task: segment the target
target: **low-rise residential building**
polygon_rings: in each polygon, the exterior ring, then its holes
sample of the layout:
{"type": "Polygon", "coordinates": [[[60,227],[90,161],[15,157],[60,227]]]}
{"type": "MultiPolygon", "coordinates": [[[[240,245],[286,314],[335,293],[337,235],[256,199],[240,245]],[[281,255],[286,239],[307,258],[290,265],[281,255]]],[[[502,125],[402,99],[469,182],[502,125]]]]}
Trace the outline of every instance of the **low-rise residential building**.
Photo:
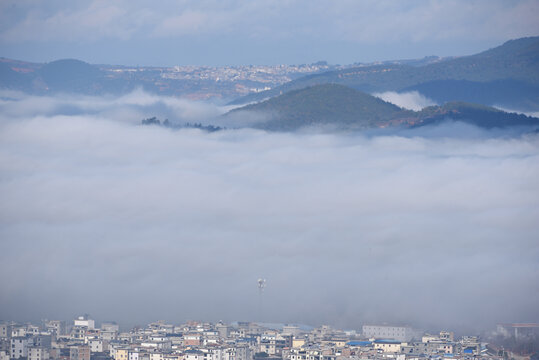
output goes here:
{"type": "Polygon", "coordinates": [[[90,347],[87,345],[74,345],[76,346],[72,346],[68,349],[70,350],[69,355],[69,360],[90,360],[90,347]]]}
{"type": "Polygon", "coordinates": [[[52,340],[52,336],[49,334],[40,334],[32,336],[32,345],[38,347],[51,348],[52,340]]]}
{"type": "Polygon", "coordinates": [[[453,333],[442,331],[438,334],[426,334],[416,337],[422,341],[401,341],[396,337],[409,338],[411,329],[385,326],[365,327],[363,337],[354,331],[343,331],[324,325],[309,331],[300,331],[298,326],[268,327],[246,322],[227,325],[222,323],[190,322],[180,325],[172,325],[159,321],[144,327],[137,327],[127,332],[119,333],[119,325],[105,322],[100,328],[91,328],[91,323],[74,325],[68,335],[55,335],[59,330],[58,323],[44,322],[41,328],[28,324],[3,323],[0,329],[6,336],[0,336],[0,360],[202,360],[450,360],[504,360],[498,355],[499,351],[486,356],[485,347],[476,336],[467,336],[455,341],[453,333]],[[13,333],[26,335],[12,337],[13,333]]]}
{"type": "Polygon", "coordinates": [[[9,338],[11,337],[12,329],[11,324],[5,323],[0,323],[0,338],[9,338]]]}
{"type": "Polygon", "coordinates": [[[89,317],[89,315],[78,316],[74,321],[74,326],[84,327],[88,329],[94,329],[95,327],[95,321],[89,317]]]}
{"type": "MultiPolygon", "coordinates": [[[[152,360],[164,360],[164,354],[162,353],[156,353],[154,352],[149,354],[149,359],[152,360]]],[[[117,360],[116,358],[115,360],[117,360]]]]}
{"type": "Polygon", "coordinates": [[[90,352],[92,353],[99,352],[103,352],[106,347],[106,346],[104,348],[104,343],[106,344],[106,341],[99,338],[92,338],[94,339],[89,339],[88,338],[87,343],[90,348],[90,352]]]}
{"type": "Polygon", "coordinates": [[[373,343],[374,349],[383,351],[385,353],[400,353],[401,351],[401,346],[406,345],[408,344],[404,343],[399,342],[401,341],[395,340],[375,340],[373,343]]]}
{"type": "Polygon", "coordinates": [[[129,349],[127,348],[120,348],[116,349],[114,357],[115,360],[128,360],[129,358],[129,349]]]}
{"type": "Polygon", "coordinates": [[[336,360],[336,355],[329,353],[324,353],[321,349],[301,348],[291,348],[285,355],[284,360],[336,360]]]}
{"type": "Polygon", "coordinates": [[[33,346],[28,349],[28,360],[49,360],[50,355],[49,353],[49,349],[44,347],[37,346],[33,346]]]}
{"type": "Polygon", "coordinates": [[[46,320],[44,324],[46,331],[50,333],[56,337],[57,336],[61,336],[65,334],[66,329],[66,325],[65,321],[57,320],[46,320]]]}
{"type": "Polygon", "coordinates": [[[28,349],[31,338],[27,337],[12,337],[11,342],[10,357],[13,359],[26,358],[28,355],[28,349]]]}
{"type": "Polygon", "coordinates": [[[139,360],[139,358],[140,352],[137,350],[132,350],[128,352],[128,360],[139,360]]]}

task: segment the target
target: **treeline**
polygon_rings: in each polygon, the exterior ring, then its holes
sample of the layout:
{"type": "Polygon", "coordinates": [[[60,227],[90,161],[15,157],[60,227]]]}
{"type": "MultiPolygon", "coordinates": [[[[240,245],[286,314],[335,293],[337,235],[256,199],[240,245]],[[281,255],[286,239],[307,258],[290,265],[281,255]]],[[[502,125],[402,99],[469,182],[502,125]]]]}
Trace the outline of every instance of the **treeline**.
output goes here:
{"type": "Polygon", "coordinates": [[[211,125],[204,125],[200,123],[191,123],[187,122],[182,124],[173,123],[166,119],[162,122],[155,116],[150,118],[144,119],[141,121],[141,125],[148,126],[154,125],[155,126],[160,126],[173,129],[194,128],[209,132],[214,132],[224,130],[227,128],[211,125]]]}

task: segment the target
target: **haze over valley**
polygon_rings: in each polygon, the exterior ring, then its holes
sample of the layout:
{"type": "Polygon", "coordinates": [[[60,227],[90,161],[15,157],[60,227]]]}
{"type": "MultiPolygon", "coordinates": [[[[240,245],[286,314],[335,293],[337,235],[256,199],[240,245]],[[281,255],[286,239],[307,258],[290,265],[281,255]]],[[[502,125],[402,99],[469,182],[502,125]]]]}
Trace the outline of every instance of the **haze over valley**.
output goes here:
{"type": "Polygon", "coordinates": [[[34,4],[8,1],[0,5],[0,45],[0,309],[0,320],[70,319],[79,314],[90,313],[99,321],[116,320],[128,327],[164,319],[179,323],[192,319],[204,321],[288,323],[356,329],[367,324],[390,324],[478,333],[502,323],[539,323],[539,185],[539,28],[536,21],[539,9],[535,1],[500,2],[383,2],[367,5],[347,1],[327,7],[320,2],[164,2],[149,10],[138,2],[34,4]],[[266,279],[263,296],[258,292],[257,279],[266,279]],[[134,46],[138,40],[147,53],[134,46]]]}
{"type": "Polygon", "coordinates": [[[226,130],[210,133],[195,129],[170,130],[162,127],[137,126],[138,120],[154,114],[156,108],[183,115],[193,123],[219,109],[138,92],[119,98],[83,97],[3,97],[1,142],[2,164],[2,282],[6,289],[0,297],[3,314],[29,320],[45,313],[54,318],[83,307],[89,312],[131,323],[159,318],[242,319],[256,317],[256,277],[263,276],[268,279],[265,321],[330,322],[349,327],[360,321],[374,320],[462,326],[465,317],[470,327],[536,316],[536,288],[528,286],[536,279],[537,187],[539,145],[537,134],[511,136],[461,123],[446,124],[426,130],[408,130],[395,134],[269,133],[251,129],[226,130]],[[42,294],[40,303],[32,301],[35,290],[42,294]],[[101,301],[103,294],[118,300],[113,303],[101,301]],[[158,297],[143,289],[160,289],[158,297]]]}

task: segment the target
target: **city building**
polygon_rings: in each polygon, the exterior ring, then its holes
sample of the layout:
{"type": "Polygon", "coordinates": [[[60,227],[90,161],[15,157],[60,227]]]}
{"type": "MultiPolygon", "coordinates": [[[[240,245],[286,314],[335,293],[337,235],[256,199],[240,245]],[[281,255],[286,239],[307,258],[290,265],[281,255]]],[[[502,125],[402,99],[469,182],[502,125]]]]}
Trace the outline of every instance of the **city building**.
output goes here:
{"type": "Polygon", "coordinates": [[[32,340],[28,337],[12,337],[11,340],[11,344],[10,357],[13,359],[26,358],[28,355],[28,350],[29,342],[32,340]]]}
{"type": "Polygon", "coordinates": [[[44,347],[37,346],[33,346],[28,349],[28,360],[49,360],[49,349],[44,347]]]}

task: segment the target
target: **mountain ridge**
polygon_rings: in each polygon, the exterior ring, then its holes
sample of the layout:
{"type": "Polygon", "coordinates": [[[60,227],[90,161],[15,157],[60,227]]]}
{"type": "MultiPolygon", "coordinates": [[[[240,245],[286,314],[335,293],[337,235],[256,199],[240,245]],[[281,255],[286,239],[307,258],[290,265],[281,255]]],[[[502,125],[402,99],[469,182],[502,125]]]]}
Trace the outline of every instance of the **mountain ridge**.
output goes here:
{"type": "Polygon", "coordinates": [[[343,124],[356,128],[366,128],[380,125],[380,121],[391,118],[397,113],[406,111],[393,104],[351,88],[336,84],[324,84],[291,91],[260,103],[250,105],[230,111],[229,116],[243,112],[256,112],[265,114],[266,121],[253,127],[269,130],[294,130],[303,126],[320,125],[343,124]],[[362,119],[361,123],[356,122],[358,117],[362,119]]]}
{"type": "MultiPolygon", "coordinates": [[[[434,81],[445,80],[464,80],[476,83],[483,83],[491,81],[511,80],[526,84],[521,87],[528,94],[529,110],[539,110],[539,37],[528,37],[508,41],[497,47],[473,55],[465,56],[417,67],[397,64],[362,66],[310,75],[292,81],[270,90],[246,96],[232,101],[230,105],[238,105],[258,101],[281,94],[288,91],[325,83],[336,83],[351,87],[358,90],[369,92],[400,91],[407,88],[434,81]],[[532,86],[531,90],[527,91],[526,86],[532,86]]],[[[447,100],[454,101],[462,100],[469,101],[473,99],[455,98],[449,96],[447,100]]],[[[510,94],[510,92],[501,92],[497,97],[510,94]]],[[[422,94],[429,97],[429,91],[422,94]]],[[[510,107],[513,103],[503,104],[510,107]]]]}
{"type": "MultiPolygon", "coordinates": [[[[340,84],[369,93],[417,91],[421,94],[438,102],[462,101],[532,112],[539,112],[539,37],[528,37],[508,41],[501,45],[473,55],[451,58],[428,57],[414,61],[408,60],[385,61],[374,64],[358,64],[350,67],[337,65],[325,66],[329,71],[317,71],[306,76],[296,78],[301,72],[286,78],[288,82],[267,91],[262,91],[238,98],[229,104],[238,105],[260,101],[289,91],[326,83],[340,84]]],[[[62,59],[43,64],[0,58],[0,88],[21,91],[39,95],[61,93],[76,93],[88,95],[124,94],[139,88],[152,93],[170,96],[181,96],[196,100],[212,98],[230,99],[248,91],[258,91],[260,84],[249,80],[233,80],[211,79],[192,74],[185,78],[175,78],[174,69],[143,67],[144,68],[106,65],[93,65],[76,59],[62,59]]]]}
{"type": "Polygon", "coordinates": [[[539,126],[539,119],[520,114],[510,113],[488,106],[463,102],[450,102],[443,105],[430,106],[418,111],[407,110],[373,96],[339,84],[321,84],[305,88],[291,91],[259,103],[252,104],[232,110],[224,115],[224,119],[233,119],[238,116],[260,118],[265,120],[251,124],[251,127],[272,131],[294,131],[304,127],[319,126],[330,126],[338,129],[351,130],[359,130],[397,126],[414,127],[438,123],[449,119],[468,123],[485,128],[520,126],[539,126]]]}

